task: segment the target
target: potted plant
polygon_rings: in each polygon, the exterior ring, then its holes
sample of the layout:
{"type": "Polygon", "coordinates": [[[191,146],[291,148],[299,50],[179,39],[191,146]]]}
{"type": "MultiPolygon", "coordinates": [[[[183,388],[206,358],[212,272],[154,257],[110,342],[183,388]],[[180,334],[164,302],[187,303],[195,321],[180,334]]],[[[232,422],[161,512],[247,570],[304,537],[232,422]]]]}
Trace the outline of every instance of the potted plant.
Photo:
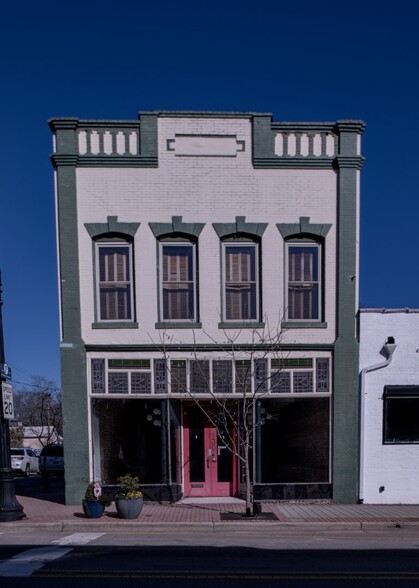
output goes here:
{"type": "Polygon", "coordinates": [[[115,503],[117,512],[120,518],[129,519],[135,519],[140,515],[143,505],[143,493],[138,489],[139,477],[134,477],[130,474],[118,478],[119,488],[118,492],[115,497],[115,503]]]}
{"type": "Polygon", "coordinates": [[[105,507],[109,506],[110,502],[102,493],[102,489],[100,483],[96,481],[97,482],[90,482],[86,489],[85,496],[82,502],[83,510],[87,518],[99,518],[103,515],[105,507]]]}

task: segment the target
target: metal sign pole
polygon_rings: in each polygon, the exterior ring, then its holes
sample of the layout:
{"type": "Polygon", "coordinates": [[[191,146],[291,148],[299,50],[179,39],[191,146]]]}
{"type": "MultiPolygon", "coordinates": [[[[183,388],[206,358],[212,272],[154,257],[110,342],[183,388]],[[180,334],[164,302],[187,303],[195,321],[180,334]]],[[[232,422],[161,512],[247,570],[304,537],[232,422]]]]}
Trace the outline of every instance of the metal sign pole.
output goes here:
{"type": "MultiPolygon", "coordinates": [[[[2,406],[0,417],[0,522],[8,522],[22,519],[26,517],[22,506],[18,501],[15,495],[14,480],[14,473],[11,467],[9,423],[8,419],[4,418],[4,407],[2,406]]],[[[0,274],[0,363],[2,367],[5,365],[5,357],[2,316],[2,307],[3,303],[2,296],[2,290],[1,271],[0,274]]],[[[3,385],[6,384],[6,376],[2,368],[0,377],[1,381],[1,397],[3,406],[3,385]]]]}

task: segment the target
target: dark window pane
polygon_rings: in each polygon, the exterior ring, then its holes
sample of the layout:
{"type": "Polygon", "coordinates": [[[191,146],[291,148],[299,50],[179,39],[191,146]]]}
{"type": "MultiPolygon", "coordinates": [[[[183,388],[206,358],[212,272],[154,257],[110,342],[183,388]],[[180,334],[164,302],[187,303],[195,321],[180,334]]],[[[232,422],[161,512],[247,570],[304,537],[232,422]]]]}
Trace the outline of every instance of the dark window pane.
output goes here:
{"type": "Polygon", "coordinates": [[[384,443],[419,443],[419,397],[409,398],[390,398],[388,397],[384,399],[384,443]]]}
{"type": "Polygon", "coordinates": [[[108,393],[129,393],[128,386],[128,372],[108,372],[108,393]]]}
{"type": "Polygon", "coordinates": [[[205,482],[205,458],[204,435],[204,424],[205,420],[203,411],[201,410],[199,406],[189,406],[189,442],[190,478],[190,482],[205,482]]]}
{"type": "Polygon", "coordinates": [[[154,359],[154,390],[155,394],[167,394],[167,379],[166,360],[162,359],[154,359]]]}
{"type": "Polygon", "coordinates": [[[212,366],[213,364],[213,393],[232,393],[232,362],[229,360],[214,360],[212,366]]]}
{"type": "Polygon", "coordinates": [[[236,360],[235,363],[235,392],[242,394],[250,394],[251,392],[252,369],[252,365],[250,360],[236,360]]]}
{"type": "Polygon", "coordinates": [[[264,421],[261,427],[262,455],[262,483],[320,483],[329,482],[329,398],[324,398],[262,400],[264,421]]]}
{"type": "Polygon", "coordinates": [[[151,393],[151,372],[131,372],[131,393],[141,394],[146,393],[151,393]]]}
{"type": "Polygon", "coordinates": [[[329,358],[316,358],[316,392],[330,392],[329,362],[329,358]]]}
{"type": "Polygon", "coordinates": [[[171,393],[173,394],[177,393],[180,394],[184,394],[188,392],[187,385],[186,362],[185,360],[172,360],[170,364],[171,370],[171,393]]]}
{"type": "Polygon", "coordinates": [[[94,401],[94,413],[97,418],[99,443],[95,448],[95,452],[100,460],[100,478],[110,484],[116,484],[119,476],[129,473],[140,478],[140,484],[155,484],[162,483],[162,449],[164,445],[161,441],[167,433],[167,427],[158,426],[159,417],[156,413],[161,414],[161,401],[154,401],[148,398],[146,403],[138,400],[109,398],[105,400],[101,398],[94,401]]]}
{"type": "Polygon", "coordinates": [[[190,363],[190,378],[191,390],[192,394],[210,393],[210,365],[209,361],[205,360],[192,360],[190,363]]]}
{"type": "Polygon", "coordinates": [[[313,392],[313,373],[306,371],[299,372],[298,370],[293,373],[293,391],[297,393],[309,393],[313,392]]]}
{"type": "Polygon", "coordinates": [[[271,379],[270,383],[271,387],[271,393],[291,393],[291,374],[288,372],[283,372],[280,370],[272,370],[271,373],[271,379]]]}
{"type": "Polygon", "coordinates": [[[255,392],[258,393],[267,392],[268,386],[267,388],[268,376],[268,368],[267,359],[257,359],[254,361],[255,377],[255,392]]]}
{"type": "Polygon", "coordinates": [[[105,393],[105,359],[92,359],[91,363],[92,377],[92,393],[105,393]]]}

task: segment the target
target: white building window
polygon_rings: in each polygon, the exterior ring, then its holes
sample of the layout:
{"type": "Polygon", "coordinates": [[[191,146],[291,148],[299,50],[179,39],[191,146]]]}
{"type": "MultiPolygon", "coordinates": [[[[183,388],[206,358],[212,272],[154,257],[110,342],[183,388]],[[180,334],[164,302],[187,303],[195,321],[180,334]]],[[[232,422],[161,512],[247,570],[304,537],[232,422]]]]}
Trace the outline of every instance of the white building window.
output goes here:
{"type": "Polygon", "coordinates": [[[224,264],[223,270],[224,292],[224,321],[253,321],[258,320],[259,292],[258,246],[254,243],[250,244],[246,243],[223,243],[224,252],[223,256],[224,264]]]}
{"type": "Polygon", "coordinates": [[[286,304],[288,321],[319,321],[321,317],[321,290],[320,245],[316,243],[310,244],[289,243],[287,246],[287,297],[286,304]]]}
{"type": "Polygon", "coordinates": [[[197,295],[196,288],[196,248],[194,243],[161,243],[161,316],[164,321],[196,321],[196,299],[197,295]]]}
{"type": "Polygon", "coordinates": [[[97,295],[99,310],[99,321],[133,321],[133,290],[132,267],[132,252],[130,243],[111,244],[109,243],[99,243],[96,245],[97,251],[97,295]]]}

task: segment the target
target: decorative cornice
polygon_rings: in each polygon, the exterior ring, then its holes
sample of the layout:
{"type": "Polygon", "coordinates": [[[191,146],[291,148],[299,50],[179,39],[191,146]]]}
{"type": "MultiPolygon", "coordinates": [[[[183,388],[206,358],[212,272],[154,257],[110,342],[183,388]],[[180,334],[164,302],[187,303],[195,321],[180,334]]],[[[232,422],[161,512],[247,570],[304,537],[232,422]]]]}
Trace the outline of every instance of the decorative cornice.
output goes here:
{"type": "Polygon", "coordinates": [[[102,235],[109,234],[118,234],[127,235],[133,239],[140,225],[140,222],[119,222],[117,216],[107,216],[107,223],[85,223],[85,227],[92,239],[96,239],[102,235]]]}
{"type": "Polygon", "coordinates": [[[206,223],[191,223],[183,222],[182,216],[172,216],[172,223],[150,222],[149,225],[156,239],[161,239],[162,237],[177,234],[185,235],[197,239],[206,223]]]}
{"type": "Polygon", "coordinates": [[[323,238],[326,237],[332,225],[328,224],[310,223],[310,217],[300,217],[299,223],[277,223],[277,227],[283,239],[289,239],[291,236],[305,234],[323,238]]]}
{"type": "Polygon", "coordinates": [[[364,130],[366,126],[365,122],[361,120],[338,120],[335,125],[337,133],[346,132],[355,132],[361,134],[364,130]]]}
{"type": "Polygon", "coordinates": [[[334,165],[335,165],[337,169],[348,168],[361,169],[364,163],[365,159],[363,156],[337,156],[334,161],[334,165]]]}
{"type": "Polygon", "coordinates": [[[269,223],[262,223],[246,222],[246,217],[236,216],[236,222],[232,223],[213,223],[214,229],[221,240],[232,235],[239,234],[249,235],[255,237],[261,238],[268,224],[269,223]]]}

